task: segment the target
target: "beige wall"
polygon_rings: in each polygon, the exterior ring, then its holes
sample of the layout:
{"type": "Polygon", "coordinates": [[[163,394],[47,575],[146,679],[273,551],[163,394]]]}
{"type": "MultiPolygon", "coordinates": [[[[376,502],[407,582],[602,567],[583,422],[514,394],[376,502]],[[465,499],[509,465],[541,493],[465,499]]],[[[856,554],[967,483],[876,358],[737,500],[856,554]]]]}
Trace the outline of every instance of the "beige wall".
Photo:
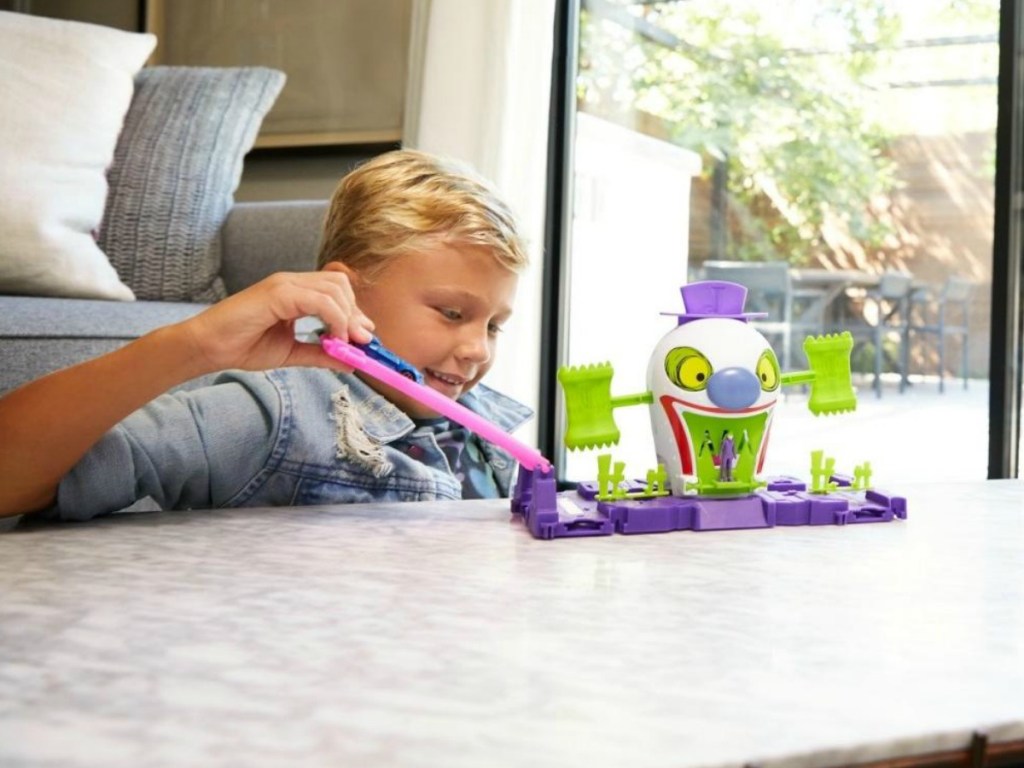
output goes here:
{"type": "MultiPolygon", "coordinates": [[[[332,145],[275,149],[256,149],[246,157],[241,181],[235,197],[240,201],[255,201],[329,198],[341,177],[356,164],[390,148],[398,147],[398,143],[369,145],[336,143],[332,145]]],[[[142,25],[139,0],[0,0],[0,10],[16,10],[42,16],[106,25],[129,31],[138,31],[142,25]]],[[[370,13],[370,20],[380,26],[380,18],[374,19],[373,14],[383,15],[399,36],[407,36],[410,11],[408,0],[392,0],[372,6],[363,0],[357,0],[357,4],[333,9],[335,15],[339,14],[370,13]]],[[[378,62],[378,68],[392,66],[402,73],[402,79],[396,82],[389,102],[397,102],[399,111],[404,90],[404,61],[394,63],[394,41],[389,38],[387,47],[371,40],[366,45],[376,45],[389,60],[378,62]]],[[[359,114],[354,112],[350,119],[361,126],[359,114]]],[[[401,123],[401,114],[388,118],[393,122],[401,123]]],[[[346,50],[352,50],[352,43],[341,40],[346,50]]],[[[350,87],[357,87],[358,80],[351,80],[350,87]]],[[[159,5],[150,2],[151,13],[159,5]]],[[[165,8],[175,0],[164,0],[165,8]]],[[[368,120],[377,119],[374,114],[366,116],[368,120]]]]}

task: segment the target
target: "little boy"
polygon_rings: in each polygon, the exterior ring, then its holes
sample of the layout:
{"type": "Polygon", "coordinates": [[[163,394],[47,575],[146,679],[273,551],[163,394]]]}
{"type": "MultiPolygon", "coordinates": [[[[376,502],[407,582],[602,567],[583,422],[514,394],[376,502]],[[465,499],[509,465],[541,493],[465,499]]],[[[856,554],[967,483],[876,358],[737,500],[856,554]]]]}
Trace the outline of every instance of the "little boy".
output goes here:
{"type": "Polygon", "coordinates": [[[366,343],[375,333],[385,345],[419,369],[428,385],[511,431],[531,415],[523,406],[478,384],[493,362],[501,327],[511,314],[519,274],[528,262],[512,214],[487,185],[449,162],[415,151],[394,151],[375,158],[344,177],[333,196],[325,225],[317,272],[275,274],[186,321],[157,330],[116,351],[32,382],[0,399],[0,517],[39,511],[60,519],[82,520],[121,509],[149,495],[164,509],[414,500],[507,495],[515,463],[508,455],[388,387],[346,369],[315,345],[295,341],[294,320],[314,314],[339,338],[366,343]],[[198,375],[224,370],[210,386],[188,392],[160,394],[198,375]]]}

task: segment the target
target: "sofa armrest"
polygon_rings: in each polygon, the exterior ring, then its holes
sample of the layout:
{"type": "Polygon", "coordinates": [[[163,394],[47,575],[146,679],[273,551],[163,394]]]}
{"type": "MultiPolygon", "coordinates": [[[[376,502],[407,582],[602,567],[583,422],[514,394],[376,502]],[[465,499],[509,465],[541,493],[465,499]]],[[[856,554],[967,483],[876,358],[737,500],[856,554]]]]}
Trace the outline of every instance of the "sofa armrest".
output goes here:
{"type": "Polygon", "coordinates": [[[221,274],[228,292],[234,293],[275,272],[282,271],[307,271],[315,269],[316,257],[328,204],[327,200],[237,203],[230,212],[222,230],[222,263],[221,274]]]}

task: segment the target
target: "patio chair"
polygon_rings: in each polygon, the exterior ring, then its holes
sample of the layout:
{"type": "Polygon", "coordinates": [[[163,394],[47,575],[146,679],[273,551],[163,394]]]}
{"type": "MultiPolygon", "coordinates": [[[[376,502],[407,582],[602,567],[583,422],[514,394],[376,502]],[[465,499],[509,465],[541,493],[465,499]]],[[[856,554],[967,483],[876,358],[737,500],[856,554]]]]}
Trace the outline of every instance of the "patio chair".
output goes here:
{"type": "Polygon", "coordinates": [[[925,287],[914,290],[910,295],[909,330],[911,334],[934,338],[936,345],[940,394],[944,391],[946,337],[960,337],[960,372],[965,390],[968,386],[969,313],[970,301],[973,284],[970,280],[954,275],[948,277],[941,286],[925,287]]]}
{"type": "Polygon", "coordinates": [[[748,288],[746,310],[750,312],[765,312],[769,316],[762,320],[753,320],[749,323],[770,340],[777,339],[782,351],[780,363],[784,370],[792,370],[794,363],[803,364],[802,341],[805,336],[823,333],[826,292],[817,288],[799,289],[794,286],[788,263],[783,261],[763,262],[709,261],[703,264],[702,272],[704,279],[730,281],[748,288]],[[794,353],[794,348],[799,351],[799,358],[794,353]]]}
{"type": "Polygon", "coordinates": [[[884,362],[888,359],[897,370],[899,377],[899,392],[906,389],[909,358],[908,331],[909,303],[914,279],[911,274],[898,271],[887,271],[880,276],[878,285],[872,288],[857,291],[857,296],[863,299],[863,305],[853,318],[846,320],[838,330],[849,330],[854,337],[857,346],[869,341],[873,349],[873,388],[878,398],[882,395],[881,376],[884,362]],[[887,358],[885,351],[885,342],[895,339],[897,346],[896,354],[887,358]]]}

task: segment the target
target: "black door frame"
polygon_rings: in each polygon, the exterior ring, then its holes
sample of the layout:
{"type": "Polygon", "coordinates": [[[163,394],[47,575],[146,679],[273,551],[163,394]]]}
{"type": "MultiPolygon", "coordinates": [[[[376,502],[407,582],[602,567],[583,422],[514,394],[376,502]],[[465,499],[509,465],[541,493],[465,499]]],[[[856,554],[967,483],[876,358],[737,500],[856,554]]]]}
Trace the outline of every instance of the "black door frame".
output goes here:
{"type": "Polygon", "coordinates": [[[1024,129],[1022,89],[1024,85],[1021,61],[1024,24],[1020,0],[1002,0],[1000,7],[997,145],[994,203],[995,207],[992,272],[989,425],[989,458],[988,475],[989,479],[1017,477],[1019,469],[1022,331],[1021,283],[1022,269],[1022,193],[1022,142],[1024,129]]]}

